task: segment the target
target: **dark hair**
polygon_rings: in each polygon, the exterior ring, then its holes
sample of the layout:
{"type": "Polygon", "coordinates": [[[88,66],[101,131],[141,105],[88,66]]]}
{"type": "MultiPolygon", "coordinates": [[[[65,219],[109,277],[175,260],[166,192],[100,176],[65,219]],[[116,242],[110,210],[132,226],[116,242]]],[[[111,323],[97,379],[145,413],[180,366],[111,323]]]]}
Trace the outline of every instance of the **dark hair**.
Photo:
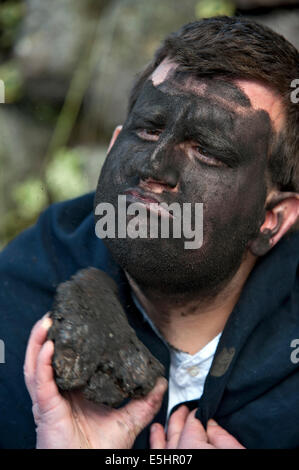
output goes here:
{"type": "Polygon", "coordinates": [[[178,31],[168,35],[156,53],[153,60],[139,76],[131,92],[129,102],[129,112],[133,108],[143,84],[161,62],[168,56],[180,65],[180,69],[202,76],[213,76],[217,75],[235,78],[246,78],[262,81],[279,94],[285,110],[285,127],[273,144],[269,162],[269,168],[272,181],[280,190],[299,192],[299,104],[291,102],[291,82],[299,77],[299,54],[295,47],[283,37],[270,29],[248,19],[240,17],[215,17],[198,21],[185,25],[178,31]]]}

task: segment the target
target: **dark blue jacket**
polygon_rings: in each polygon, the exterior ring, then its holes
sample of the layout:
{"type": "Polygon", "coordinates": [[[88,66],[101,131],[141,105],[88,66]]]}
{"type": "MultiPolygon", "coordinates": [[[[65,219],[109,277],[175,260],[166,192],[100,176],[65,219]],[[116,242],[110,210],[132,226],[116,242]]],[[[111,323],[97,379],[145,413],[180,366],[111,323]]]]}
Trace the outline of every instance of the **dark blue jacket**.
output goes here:
{"type": "MultiPolygon", "coordinates": [[[[197,415],[204,425],[210,417],[214,418],[247,448],[299,448],[299,356],[291,345],[292,340],[299,339],[299,285],[297,273],[299,254],[299,233],[284,237],[270,253],[259,261],[250,275],[239,301],[226,324],[200,399],[190,402],[188,406],[198,408],[197,415]]],[[[169,365],[169,353],[167,347],[153,332],[132,301],[129,286],[122,271],[114,262],[101,240],[94,234],[93,203],[94,192],[79,198],[50,206],[40,217],[36,225],[22,233],[0,253],[0,338],[5,344],[5,363],[0,363],[0,448],[35,448],[35,428],[31,410],[31,401],[24,384],[23,371],[24,356],[29,334],[34,323],[51,308],[56,286],[84,267],[93,266],[103,269],[116,280],[120,288],[121,298],[131,324],[135,329],[139,337],[160,361],[164,363],[168,377],[169,365]]],[[[148,428],[137,437],[134,448],[148,448],[148,428]]],[[[167,409],[167,393],[160,411],[155,420],[164,423],[167,409]]]]}

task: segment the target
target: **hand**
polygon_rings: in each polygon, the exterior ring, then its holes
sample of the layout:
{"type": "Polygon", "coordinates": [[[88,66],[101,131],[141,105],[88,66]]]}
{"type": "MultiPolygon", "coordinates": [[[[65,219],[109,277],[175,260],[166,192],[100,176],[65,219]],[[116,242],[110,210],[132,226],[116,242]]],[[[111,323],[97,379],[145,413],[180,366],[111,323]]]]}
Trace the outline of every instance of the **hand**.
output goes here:
{"type": "Polygon", "coordinates": [[[196,409],[190,412],[186,405],[182,405],[170,417],[166,436],[162,424],[155,423],[151,426],[150,443],[151,449],[246,449],[236,439],[221,427],[213,420],[209,420],[207,424],[207,429],[206,431],[200,421],[195,417],[196,409]]]}
{"type": "Polygon", "coordinates": [[[24,367],[25,382],[33,403],[33,414],[36,425],[37,439],[37,448],[110,448],[114,449],[131,448],[137,436],[145,426],[150,423],[160,408],[163,396],[167,387],[167,381],[163,378],[159,378],[155,387],[146,397],[132,400],[121,409],[113,409],[104,405],[97,405],[87,400],[78,392],[68,392],[61,395],[55,382],[51,362],[54,349],[53,341],[46,341],[47,331],[51,325],[51,319],[45,315],[32,329],[27,348],[24,367]]]}

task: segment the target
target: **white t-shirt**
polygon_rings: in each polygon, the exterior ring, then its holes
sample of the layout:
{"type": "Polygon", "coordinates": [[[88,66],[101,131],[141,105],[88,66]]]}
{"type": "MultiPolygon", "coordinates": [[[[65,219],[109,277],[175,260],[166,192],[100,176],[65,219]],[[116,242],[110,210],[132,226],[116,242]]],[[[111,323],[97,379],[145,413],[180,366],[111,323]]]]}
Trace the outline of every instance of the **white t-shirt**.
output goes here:
{"type": "Polygon", "coordinates": [[[180,403],[200,398],[203,392],[204,384],[211,365],[222,333],[220,333],[207,344],[199,351],[193,355],[179,351],[171,347],[165,340],[146,313],[133,292],[131,294],[136,305],[157,335],[164,341],[170,351],[170,366],[168,390],[169,398],[167,416],[167,421],[174,406],[180,403]]]}

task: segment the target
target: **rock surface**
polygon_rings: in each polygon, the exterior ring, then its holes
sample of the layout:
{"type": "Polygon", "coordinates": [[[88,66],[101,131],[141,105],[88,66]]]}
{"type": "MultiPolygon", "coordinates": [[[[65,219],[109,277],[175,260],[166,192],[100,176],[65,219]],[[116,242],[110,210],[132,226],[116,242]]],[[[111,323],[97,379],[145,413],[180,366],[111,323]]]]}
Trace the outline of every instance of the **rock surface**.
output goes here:
{"type": "Polygon", "coordinates": [[[113,280],[102,271],[95,268],[89,268],[80,271],[68,281],[59,285],[50,316],[53,320],[53,324],[48,333],[48,338],[54,341],[55,349],[52,363],[54,368],[56,382],[60,389],[65,390],[80,389],[85,397],[91,401],[115,407],[119,405],[127,398],[136,398],[146,395],[154,386],[158,377],[163,375],[164,369],[160,363],[140,341],[137,337],[134,330],[130,327],[117,294],[117,287],[113,280]]]}

